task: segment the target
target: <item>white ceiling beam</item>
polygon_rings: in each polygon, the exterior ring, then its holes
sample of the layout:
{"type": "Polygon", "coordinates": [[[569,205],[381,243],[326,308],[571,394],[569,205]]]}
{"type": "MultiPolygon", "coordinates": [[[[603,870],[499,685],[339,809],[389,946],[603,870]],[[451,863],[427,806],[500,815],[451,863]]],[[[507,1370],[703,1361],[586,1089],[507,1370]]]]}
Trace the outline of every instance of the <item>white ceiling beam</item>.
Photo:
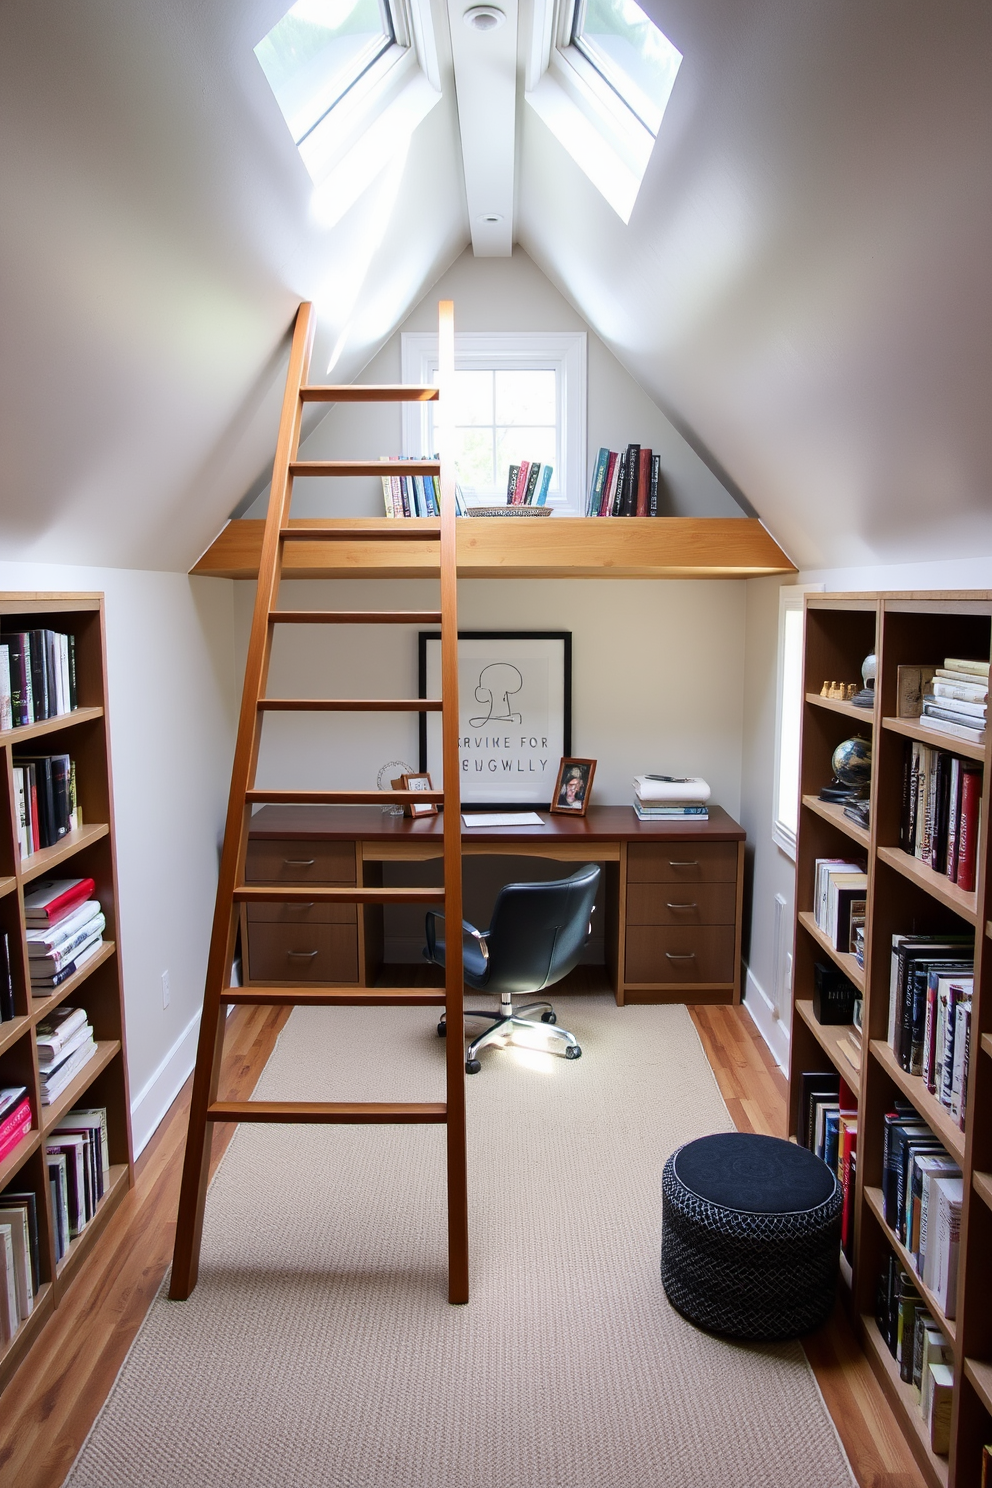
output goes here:
{"type": "Polygon", "coordinates": [[[448,0],[458,117],[469,220],[474,254],[480,257],[511,256],[514,236],[513,218],[517,71],[517,0],[493,0],[492,4],[480,5],[477,0],[448,0]]]}

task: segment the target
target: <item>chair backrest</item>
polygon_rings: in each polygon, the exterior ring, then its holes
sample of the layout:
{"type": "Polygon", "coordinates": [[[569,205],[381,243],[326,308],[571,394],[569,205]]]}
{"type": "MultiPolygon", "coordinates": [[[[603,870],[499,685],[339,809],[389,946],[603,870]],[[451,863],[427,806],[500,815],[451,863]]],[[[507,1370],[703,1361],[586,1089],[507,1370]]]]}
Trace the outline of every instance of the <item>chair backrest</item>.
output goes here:
{"type": "Polygon", "coordinates": [[[497,899],[488,934],[489,970],[485,988],[488,992],[519,994],[539,991],[563,978],[577,963],[589,931],[590,918],[600,879],[600,867],[595,864],[586,864],[566,879],[549,882],[515,883],[503,887],[497,899]]]}

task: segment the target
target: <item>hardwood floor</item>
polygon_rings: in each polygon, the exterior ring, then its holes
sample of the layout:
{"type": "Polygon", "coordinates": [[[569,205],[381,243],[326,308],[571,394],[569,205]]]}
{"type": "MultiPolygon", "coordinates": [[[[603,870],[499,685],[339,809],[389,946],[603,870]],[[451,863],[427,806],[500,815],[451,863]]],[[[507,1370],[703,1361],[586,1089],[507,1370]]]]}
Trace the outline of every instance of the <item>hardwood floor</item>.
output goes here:
{"type": "MultiPolygon", "coordinates": [[[[71,1292],[0,1399],[0,1488],[59,1488],[114,1380],[171,1259],[190,1087],[188,1082],[139,1161],[136,1185],[110,1220],[104,1242],[83,1265],[71,1292]]],[[[923,1481],[840,1306],[831,1323],[804,1346],[861,1488],[924,1488],[923,1481]]],[[[785,1123],[785,1081],[744,1009],[731,1007],[701,1007],[690,1010],[732,1116],[740,1129],[782,1136],[785,1123]]],[[[289,1011],[242,1007],[229,1020],[222,1088],[236,1098],[248,1098],[289,1011]]],[[[213,1159],[218,1161],[234,1129],[218,1126],[213,1159]]]]}

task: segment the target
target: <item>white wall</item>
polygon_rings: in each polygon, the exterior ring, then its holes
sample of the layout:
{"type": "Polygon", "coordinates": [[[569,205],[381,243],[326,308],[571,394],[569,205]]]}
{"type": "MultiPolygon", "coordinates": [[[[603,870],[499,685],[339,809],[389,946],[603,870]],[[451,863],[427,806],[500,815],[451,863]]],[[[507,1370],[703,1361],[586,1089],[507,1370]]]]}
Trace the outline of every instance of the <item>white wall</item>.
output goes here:
{"type": "MultiPolygon", "coordinates": [[[[362,373],[360,382],[400,382],[400,334],[404,331],[437,331],[437,300],[450,297],[454,302],[456,331],[586,331],[588,335],[588,469],[584,492],[600,446],[620,449],[636,441],[660,454],[669,498],[664,515],[742,516],[741,508],[655,404],[520,248],[508,259],[475,259],[468,249],[434,285],[362,373]]],[[[307,459],[368,458],[400,453],[400,412],[398,406],[339,406],[331,410],[300,448],[307,459]]],[[[382,495],[379,480],[336,482],[309,479],[299,484],[292,509],[295,516],[382,515],[382,495]]],[[[244,515],[265,516],[267,488],[244,515]]],[[[324,376],[314,367],[314,381],[324,376]]]]}
{"type": "Polygon", "coordinates": [[[233,583],[225,580],[192,579],[183,574],[42,564],[0,563],[0,585],[9,591],[103,591],[106,597],[109,710],[120,894],[119,923],[135,1148],[140,1152],[192,1068],[234,739],[233,583]],[[170,1007],[164,1010],[161,973],[170,971],[170,1007]]]}
{"type": "MultiPolygon", "coordinates": [[[[625,580],[469,580],[459,585],[459,625],[466,630],[570,630],[573,637],[573,753],[598,759],[593,800],[605,804],[630,804],[634,774],[650,771],[701,775],[711,783],[714,799],[736,817],[740,804],[746,587],[742,581],[689,582],[625,580]]],[[[304,715],[267,715],[258,771],[259,786],[374,788],[379,767],[400,758],[418,767],[416,719],[389,715],[359,715],[346,719],[304,715]]],[[[416,627],[350,628],[346,644],[326,627],[277,629],[269,687],[270,695],[413,696],[417,695],[416,627]]],[[[399,608],[437,605],[436,585],[428,581],[350,581],[285,584],[280,603],[291,608],[399,608]]],[[[254,592],[252,583],[237,583],[235,603],[238,676],[243,672],[254,592]]],[[[411,923],[400,916],[391,920],[392,957],[406,960],[411,923]]],[[[479,889],[473,912],[485,917],[488,889],[479,889]]]]}

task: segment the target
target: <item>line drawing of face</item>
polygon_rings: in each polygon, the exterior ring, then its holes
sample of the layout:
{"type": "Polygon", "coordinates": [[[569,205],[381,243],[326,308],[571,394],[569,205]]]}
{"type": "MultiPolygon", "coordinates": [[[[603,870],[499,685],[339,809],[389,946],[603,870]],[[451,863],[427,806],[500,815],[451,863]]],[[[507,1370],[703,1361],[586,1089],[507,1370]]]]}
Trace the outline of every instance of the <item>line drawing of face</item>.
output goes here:
{"type": "Polygon", "coordinates": [[[488,714],[468,719],[470,727],[481,728],[492,722],[521,724],[522,714],[511,711],[510,698],[521,691],[523,686],[522,674],[510,663],[498,662],[486,665],[481,672],[474,694],[476,701],[489,707],[488,714]]]}

